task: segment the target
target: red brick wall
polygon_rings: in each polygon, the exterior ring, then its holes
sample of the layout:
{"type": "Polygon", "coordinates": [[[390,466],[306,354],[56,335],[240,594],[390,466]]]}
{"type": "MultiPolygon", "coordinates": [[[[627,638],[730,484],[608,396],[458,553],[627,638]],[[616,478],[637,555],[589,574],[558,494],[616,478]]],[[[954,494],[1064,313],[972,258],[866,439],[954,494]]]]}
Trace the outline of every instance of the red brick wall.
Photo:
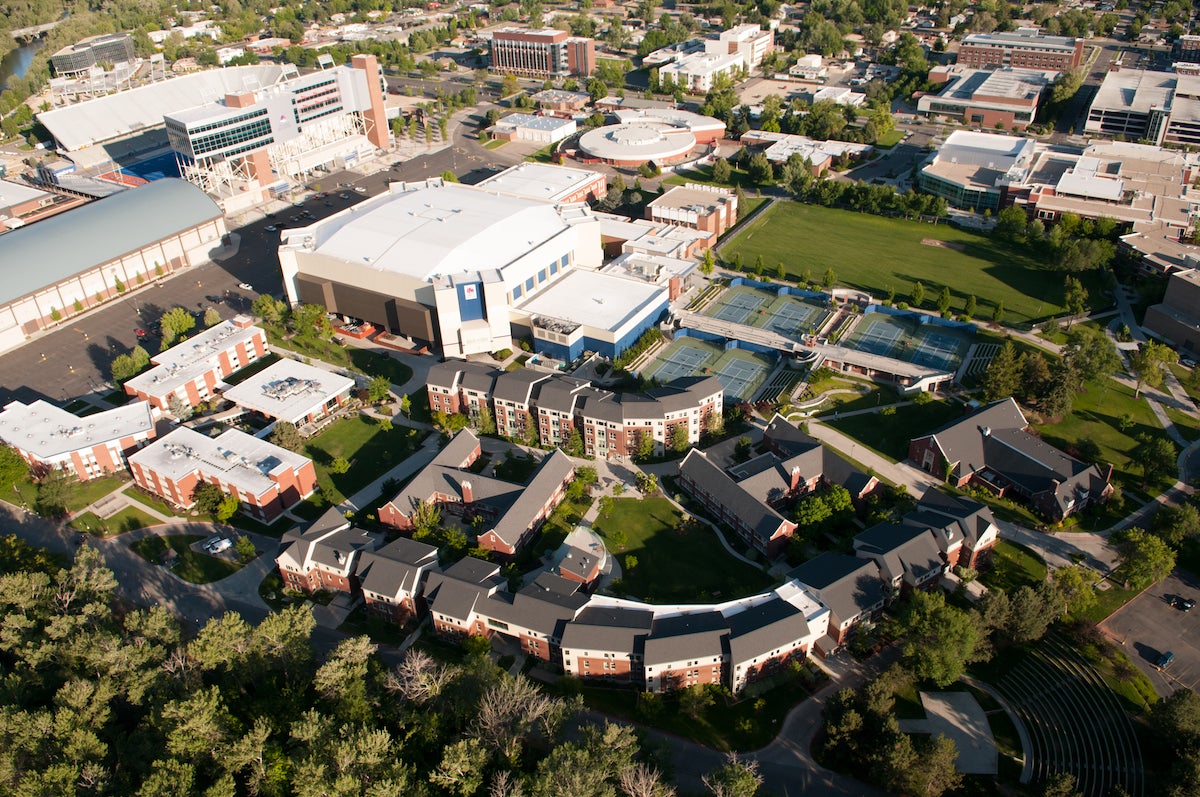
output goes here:
{"type": "Polygon", "coordinates": [[[622,681],[628,681],[632,679],[633,667],[630,661],[618,658],[589,657],[575,656],[572,665],[572,672],[581,677],[606,678],[622,681]],[[606,663],[610,668],[605,668],[606,663]]]}

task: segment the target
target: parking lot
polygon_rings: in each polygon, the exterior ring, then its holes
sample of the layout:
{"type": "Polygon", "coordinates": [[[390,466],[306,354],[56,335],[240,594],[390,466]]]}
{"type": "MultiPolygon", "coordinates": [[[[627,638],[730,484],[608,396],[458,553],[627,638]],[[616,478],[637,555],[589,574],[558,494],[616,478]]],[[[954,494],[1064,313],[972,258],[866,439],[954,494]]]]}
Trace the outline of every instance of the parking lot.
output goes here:
{"type": "Polygon", "coordinates": [[[1176,598],[1200,600],[1200,579],[1183,570],[1176,570],[1167,580],[1143,593],[1104,622],[1100,627],[1123,648],[1137,667],[1149,677],[1157,692],[1164,697],[1181,687],[1194,688],[1200,683],[1200,607],[1185,613],[1171,604],[1176,598]],[[1166,652],[1174,653],[1174,660],[1166,670],[1160,672],[1154,663],[1166,652]]]}

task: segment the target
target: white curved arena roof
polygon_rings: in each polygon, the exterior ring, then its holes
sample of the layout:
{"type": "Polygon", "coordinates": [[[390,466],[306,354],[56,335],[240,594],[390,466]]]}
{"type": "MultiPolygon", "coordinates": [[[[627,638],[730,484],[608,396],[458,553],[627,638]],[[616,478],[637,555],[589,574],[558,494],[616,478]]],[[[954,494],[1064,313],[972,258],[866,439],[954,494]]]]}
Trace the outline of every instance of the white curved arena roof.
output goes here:
{"type": "Polygon", "coordinates": [[[551,204],[498,195],[467,186],[446,184],[387,193],[305,229],[317,238],[313,252],[378,270],[396,273],[428,281],[435,276],[487,269],[500,269],[569,227],[551,204]]]}
{"type": "Polygon", "coordinates": [[[696,145],[696,138],[688,129],[661,122],[639,121],[635,123],[625,123],[600,127],[587,132],[579,139],[579,147],[589,155],[604,160],[627,162],[638,161],[660,161],[690,152],[696,145]]]}
{"type": "Polygon", "coordinates": [[[163,125],[164,115],[211,102],[228,94],[251,91],[278,83],[285,72],[279,65],[256,65],[214,69],[177,77],[37,114],[38,120],[51,132],[61,149],[67,152],[104,143],[163,125]]]}

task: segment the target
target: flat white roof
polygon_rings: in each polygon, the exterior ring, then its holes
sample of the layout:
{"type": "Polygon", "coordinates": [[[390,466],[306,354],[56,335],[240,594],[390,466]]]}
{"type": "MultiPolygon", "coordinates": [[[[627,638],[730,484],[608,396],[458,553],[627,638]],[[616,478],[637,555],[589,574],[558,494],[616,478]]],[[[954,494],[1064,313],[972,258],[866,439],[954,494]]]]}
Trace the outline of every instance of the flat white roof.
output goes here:
{"type": "Polygon", "coordinates": [[[47,192],[34,187],[0,179],[0,208],[10,207],[14,205],[49,196],[47,192]]]}
{"type": "Polygon", "coordinates": [[[670,158],[690,152],[696,145],[696,137],[689,131],[664,122],[654,123],[642,121],[635,123],[626,123],[599,127],[584,133],[579,140],[580,149],[597,158],[620,161],[650,161],[670,158]]]}
{"type": "Polygon", "coordinates": [[[390,191],[288,235],[288,244],[299,242],[311,252],[370,268],[400,274],[427,281],[438,275],[502,268],[568,228],[564,220],[550,204],[507,196],[501,196],[469,186],[432,181],[414,188],[395,182],[390,191]],[[308,244],[310,235],[316,244],[308,244]]]}
{"type": "Polygon", "coordinates": [[[28,405],[15,401],[8,404],[0,414],[0,439],[42,461],[50,462],[76,451],[134,436],[146,434],[154,429],[149,402],[141,401],[83,417],[76,416],[43,400],[38,400],[28,405]]]}
{"type": "Polygon", "coordinates": [[[517,308],[520,312],[574,322],[582,325],[615,333],[619,331],[630,321],[641,316],[656,304],[667,300],[668,289],[664,286],[607,273],[575,269],[537,294],[517,308]]]}
{"type": "Polygon", "coordinates": [[[136,391],[158,396],[169,394],[208,371],[218,367],[220,354],[232,350],[239,344],[249,344],[257,334],[266,335],[260,328],[253,326],[241,328],[239,324],[249,320],[248,316],[238,316],[234,319],[223,321],[151,358],[157,366],[125,382],[136,391]]]}
{"type": "Polygon", "coordinates": [[[502,117],[492,128],[506,127],[521,128],[548,131],[554,131],[575,124],[574,120],[531,114],[515,113],[502,117]]]}
{"type": "Polygon", "coordinates": [[[1076,165],[1065,173],[1060,179],[1056,187],[1057,192],[1070,195],[1113,201],[1121,200],[1124,192],[1124,181],[1101,173],[1103,164],[1097,157],[1080,157],[1076,165]]]}
{"type": "Polygon", "coordinates": [[[187,427],[180,427],[128,457],[129,461],[177,482],[195,471],[235,488],[239,491],[261,497],[275,486],[269,474],[300,468],[309,462],[308,458],[235,429],[230,429],[214,439],[187,427]]]}
{"type": "Polygon", "coordinates": [[[597,172],[551,164],[532,162],[522,162],[484,180],[475,187],[498,193],[522,198],[548,202],[559,202],[569,197],[579,189],[603,177],[597,172]]]}
{"type": "Polygon", "coordinates": [[[644,280],[658,284],[667,284],[672,277],[685,277],[697,269],[698,265],[695,261],[672,257],[638,252],[627,252],[618,256],[600,270],[605,273],[611,273],[644,280]]]}
{"type": "Polygon", "coordinates": [[[280,420],[295,423],[319,409],[330,399],[352,388],[355,380],[295,360],[282,359],[223,393],[224,397],[238,405],[280,420]]]}
{"type": "Polygon", "coordinates": [[[970,131],[959,130],[951,133],[937,152],[937,160],[944,162],[984,165],[1000,171],[1005,171],[1018,162],[1031,159],[1036,145],[1034,140],[1026,138],[970,131]]]}
{"type": "Polygon", "coordinates": [[[660,68],[661,73],[666,74],[674,73],[684,75],[707,75],[716,74],[742,66],[745,58],[739,53],[725,54],[712,54],[704,52],[683,55],[676,62],[665,65],[660,68]]]}
{"type": "Polygon", "coordinates": [[[1179,78],[1175,73],[1123,69],[1106,73],[1090,108],[1108,111],[1126,111],[1146,113],[1153,107],[1169,107],[1179,78]]]}
{"type": "Polygon", "coordinates": [[[163,117],[167,114],[211,102],[227,94],[248,91],[279,82],[284,73],[279,65],[257,65],[221,68],[180,76],[76,104],[36,114],[37,118],[49,130],[61,147],[69,151],[101,143],[164,125],[163,117]]]}

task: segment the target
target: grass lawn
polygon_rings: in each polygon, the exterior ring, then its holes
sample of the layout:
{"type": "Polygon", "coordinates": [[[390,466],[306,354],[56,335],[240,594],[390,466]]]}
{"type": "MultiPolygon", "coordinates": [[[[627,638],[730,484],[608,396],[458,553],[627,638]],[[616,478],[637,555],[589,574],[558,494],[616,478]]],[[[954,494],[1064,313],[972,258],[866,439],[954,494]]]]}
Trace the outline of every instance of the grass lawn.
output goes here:
{"type": "Polygon", "coordinates": [[[500,139],[494,139],[489,141],[483,145],[485,149],[492,150],[498,149],[508,143],[507,141],[500,139]]]}
{"type": "Polygon", "coordinates": [[[364,349],[349,348],[349,357],[354,367],[371,376],[385,376],[395,385],[402,385],[412,378],[412,369],[388,354],[364,349]]]}
{"type": "Polygon", "coordinates": [[[1095,590],[1096,603],[1081,614],[1081,618],[1098,624],[1122,607],[1140,593],[1136,590],[1127,590],[1122,588],[1123,583],[1119,568],[1105,580],[1109,587],[1105,590],[1095,590]]]}
{"type": "Polygon", "coordinates": [[[262,323],[271,345],[290,350],[311,358],[318,359],[330,364],[359,371],[370,376],[384,375],[395,384],[402,384],[412,377],[411,369],[386,353],[343,345],[333,341],[307,336],[284,337],[286,330],[280,325],[262,323]]]}
{"type": "Polygon", "coordinates": [[[537,468],[541,461],[531,456],[514,454],[510,452],[497,462],[495,468],[495,476],[503,480],[517,484],[525,484],[537,468]]]}
{"type": "Polygon", "coordinates": [[[750,751],[766,746],[778,733],[783,719],[791,708],[805,699],[820,686],[824,679],[803,666],[798,671],[782,671],[766,680],[748,686],[744,694],[755,693],[755,697],[745,696],[734,703],[719,695],[714,695],[714,703],[694,718],[680,711],[678,695],[644,695],[630,687],[584,686],[582,692],[585,704],[593,710],[643,724],[687,738],[720,751],[750,751]]]}
{"type": "Polygon", "coordinates": [[[887,149],[894,146],[904,139],[904,130],[896,129],[878,138],[875,144],[877,148],[887,149]]]}
{"type": "Polygon", "coordinates": [[[762,571],[728,556],[711,530],[704,525],[692,525],[684,534],[675,531],[683,516],[664,498],[616,499],[610,514],[597,519],[595,527],[624,566],[628,556],[636,556],[638,566],[623,573],[621,589],[631,597],[658,603],[707,601],[713,599],[727,600],[757,593],[771,586],[773,580],[762,571]],[[619,530],[625,535],[624,548],[612,543],[612,535],[619,530]]]}
{"type": "Polygon", "coordinates": [[[165,502],[154,497],[148,496],[135,487],[129,489],[125,492],[126,496],[164,515],[170,517],[178,514],[165,502]]]}
{"type": "MultiPolygon", "coordinates": [[[[69,512],[77,512],[114,491],[130,479],[115,475],[107,475],[84,482],[80,482],[73,479],[66,483],[65,495],[63,504],[69,512]]],[[[23,502],[32,510],[37,498],[37,485],[27,477],[16,482],[13,487],[15,494],[10,497],[6,495],[5,500],[23,502]]]]}
{"type": "MultiPolygon", "coordinates": [[[[836,419],[825,419],[826,423],[879,454],[895,461],[906,459],[911,439],[932,431],[962,415],[963,406],[955,402],[934,401],[924,405],[913,404],[895,408],[891,414],[872,413],[836,419]]],[[[845,404],[845,409],[856,408],[861,401],[874,406],[877,394],[845,404]]]]}
{"type": "Polygon", "coordinates": [[[341,632],[352,636],[367,635],[373,642],[389,645],[396,646],[403,642],[407,635],[405,629],[393,623],[367,613],[365,605],[361,605],[355,608],[339,628],[341,632]]]}
{"type": "MultiPolygon", "coordinates": [[[[1139,434],[1160,435],[1164,433],[1146,400],[1134,398],[1132,389],[1109,377],[1087,384],[1086,392],[1076,395],[1072,412],[1057,423],[1041,425],[1037,430],[1045,441],[1070,452],[1077,449],[1082,440],[1090,440],[1098,446],[1100,453],[1099,462],[1113,464],[1116,477],[1128,492],[1141,488],[1142,479],[1132,455],[1139,434]],[[1121,430],[1121,423],[1127,417],[1127,429],[1121,430]]],[[[1175,481],[1173,477],[1160,483],[1147,486],[1152,494],[1158,493],[1175,481]]]]}
{"type": "Polygon", "coordinates": [[[270,366],[277,362],[281,359],[279,355],[273,352],[268,352],[266,355],[247,366],[232,373],[223,379],[227,384],[236,385],[241,383],[270,366]]]}
{"type": "Polygon", "coordinates": [[[415,449],[423,432],[398,425],[388,432],[382,431],[377,420],[360,416],[354,416],[336,421],[306,443],[305,453],[314,460],[318,483],[321,489],[320,500],[309,499],[323,507],[340,503],[400,462],[415,449]],[[351,461],[349,470],[341,474],[333,473],[330,469],[332,462],[339,456],[351,461]]]}
{"type": "MultiPolygon", "coordinates": [[[[663,178],[662,183],[668,186],[678,186],[690,183],[698,183],[723,186],[732,189],[741,187],[746,194],[758,191],[759,186],[750,179],[747,171],[737,167],[733,167],[729,180],[723,183],[715,181],[712,176],[711,166],[705,167],[678,170],[671,175],[663,178]]],[[[753,207],[739,208],[739,217],[743,217],[749,214],[753,207]]]]}
{"type": "Polygon", "coordinates": [[[74,518],[70,524],[73,528],[91,533],[97,536],[106,537],[137,529],[155,525],[162,522],[135,507],[128,506],[108,518],[101,518],[91,512],[86,512],[74,518]]]}
{"type": "MultiPolygon", "coordinates": [[[[881,298],[894,289],[898,300],[905,300],[918,280],[925,285],[925,306],[932,309],[943,286],[950,286],[953,312],[961,312],[969,293],[977,296],[977,318],[990,319],[997,302],[1004,302],[1006,323],[1021,323],[1050,317],[1061,312],[1061,276],[1038,268],[1038,262],[1023,252],[973,232],[959,230],[947,224],[932,225],[779,200],[722,247],[721,257],[727,261],[740,254],[744,263],[753,263],[760,254],[768,265],[783,261],[792,280],[798,280],[804,269],[817,276],[832,266],[839,284],[865,290],[881,298]],[[948,246],[922,245],[924,238],[945,242],[948,246]]],[[[1104,296],[1098,272],[1089,272],[1081,278],[1092,297],[1104,296]]]]}
{"type": "Polygon", "coordinates": [[[991,589],[1010,592],[1027,585],[1033,586],[1046,580],[1048,569],[1037,554],[1023,545],[1005,540],[999,540],[994,547],[990,566],[981,572],[979,578],[982,583],[991,589]]]}
{"type": "Polygon", "coordinates": [[[239,564],[192,551],[190,545],[205,538],[201,535],[174,535],[148,537],[133,543],[131,547],[134,551],[148,561],[158,564],[168,549],[174,550],[178,556],[178,561],[171,571],[178,577],[191,583],[202,584],[214,582],[236,573],[241,568],[239,564]]]}

